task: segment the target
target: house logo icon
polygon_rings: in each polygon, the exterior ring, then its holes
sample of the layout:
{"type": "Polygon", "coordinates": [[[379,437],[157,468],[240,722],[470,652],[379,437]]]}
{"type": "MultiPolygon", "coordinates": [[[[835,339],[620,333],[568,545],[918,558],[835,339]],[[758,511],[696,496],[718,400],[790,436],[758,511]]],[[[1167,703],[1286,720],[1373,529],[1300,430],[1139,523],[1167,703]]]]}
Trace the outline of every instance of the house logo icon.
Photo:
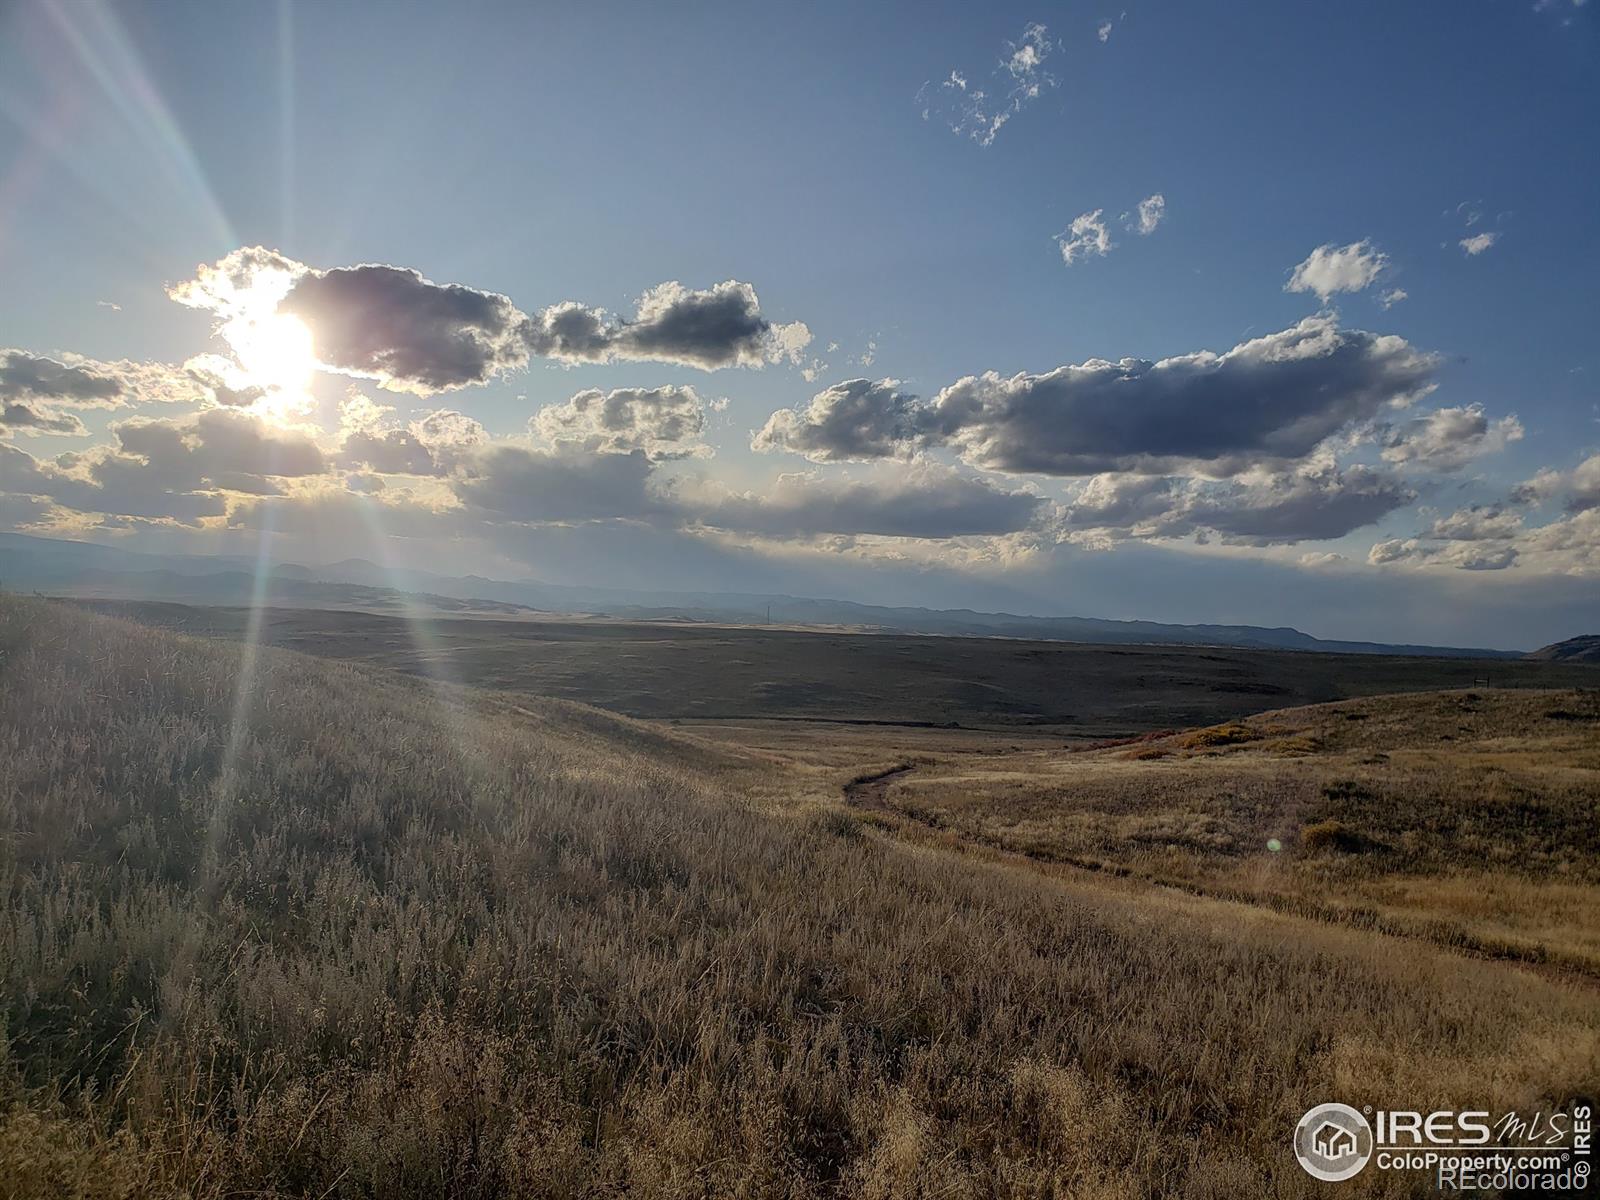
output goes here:
{"type": "Polygon", "coordinates": [[[1344,1128],[1330,1121],[1322,1125],[1313,1136],[1313,1145],[1320,1154],[1331,1159],[1341,1159],[1356,1152],[1355,1136],[1344,1128]]]}
{"type": "Polygon", "coordinates": [[[1300,1119],[1294,1134],[1295,1156],[1307,1173],[1320,1180],[1334,1182],[1348,1179],[1359,1173],[1373,1154],[1373,1140],[1371,1128],[1364,1114],[1347,1105],[1332,1103],[1315,1106],[1300,1119]]]}

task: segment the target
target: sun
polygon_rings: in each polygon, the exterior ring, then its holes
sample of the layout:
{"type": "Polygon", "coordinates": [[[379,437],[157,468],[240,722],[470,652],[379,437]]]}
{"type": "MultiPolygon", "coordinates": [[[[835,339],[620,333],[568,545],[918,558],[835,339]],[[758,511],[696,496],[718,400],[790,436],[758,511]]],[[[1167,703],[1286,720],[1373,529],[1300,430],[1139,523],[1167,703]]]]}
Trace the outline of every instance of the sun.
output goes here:
{"type": "Polygon", "coordinates": [[[311,331],[299,318],[288,314],[272,312],[260,316],[237,318],[229,323],[225,331],[226,337],[249,384],[271,391],[295,394],[305,392],[310,386],[317,364],[311,331]]]}

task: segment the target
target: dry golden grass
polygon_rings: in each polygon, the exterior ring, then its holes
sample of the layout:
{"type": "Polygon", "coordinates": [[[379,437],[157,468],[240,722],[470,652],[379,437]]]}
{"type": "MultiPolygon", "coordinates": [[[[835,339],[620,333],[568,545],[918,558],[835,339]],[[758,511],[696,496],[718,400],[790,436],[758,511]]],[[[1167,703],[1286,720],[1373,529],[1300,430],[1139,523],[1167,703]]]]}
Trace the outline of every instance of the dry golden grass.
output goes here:
{"type": "MultiPolygon", "coordinates": [[[[1590,987],[1241,903],[999,862],[873,833],[837,803],[800,805],[832,767],[748,801],[750,780],[779,773],[782,755],[722,747],[581,707],[451,688],[265,650],[250,673],[240,649],[0,597],[0,1194],[15,1197],[795,1196],[1321,1196],[1292,1162],[1289,1131],[1313,1102],[1546,1108],[1599,1081],[1600,1012],[1590,987]]],[[[1364,1187],[1404,1195],[1412,1181],[1373,1174],[1364,1187]]]]}
{"type": "Polygon", "coordinates": [[[1593,690],[1448,692],[1372,698],[1270,712],[1238,722],[1077,753],[1049,750],[929,760],[891,782],[878,807],[943,831],[1040,859],[1122,871],[1149,880],[1457,947],[1600,974],[1600,689],[1593,690]]]}

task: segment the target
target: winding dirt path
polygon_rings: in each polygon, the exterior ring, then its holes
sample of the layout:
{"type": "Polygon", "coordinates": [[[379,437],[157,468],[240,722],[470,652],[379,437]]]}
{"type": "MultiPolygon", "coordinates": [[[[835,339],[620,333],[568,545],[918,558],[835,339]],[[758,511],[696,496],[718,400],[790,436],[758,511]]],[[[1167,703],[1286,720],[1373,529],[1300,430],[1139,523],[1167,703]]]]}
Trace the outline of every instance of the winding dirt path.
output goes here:
{"type": "Polygon", "coordinates": [[[853,807],[885,812],[895,812],[886,800],[887,791],[893,780],[914,770],[913,764],[904,764],[859,778],[845,785],[843,791],[844,801],[853,807]]]}

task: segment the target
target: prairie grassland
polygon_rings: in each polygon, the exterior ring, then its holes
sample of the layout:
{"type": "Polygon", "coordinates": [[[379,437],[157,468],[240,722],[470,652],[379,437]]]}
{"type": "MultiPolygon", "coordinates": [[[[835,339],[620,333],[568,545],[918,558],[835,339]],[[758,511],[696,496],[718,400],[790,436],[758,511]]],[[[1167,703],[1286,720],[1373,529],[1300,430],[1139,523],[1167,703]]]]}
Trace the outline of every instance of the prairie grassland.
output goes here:
{"type": "Polygon", "coordinates": [[[1556,964],[1600,975],[1600,689],[1548,691],[1463,691],[1371,698],[1270,712],[1246,720],[1070,753],[1048,748],[950,759],[907,757],[920,766],[883,781],[873,807],[955,835],[1043,860],[1103,869],[1325,919],[1424,938],[1477,952],[1556,964]]]}
{"type": "MultiPolygon", "coordinates": [[[[1074,872],[1072,878],[885,836],[837,804],[750,801],[746,784],[779,760],[569,704],[462,689],[295,654],[177,636],[44,603],[0,597],[0,1194],[12,1197],[815,1196],[1237,1197],[1322,1195],[1289,1153],[1292,1125],[1311,1103],[1546,1108],[1600,1081],[1600,1012],[1592,987],[1290,914],[1074,872]]],[[[1408,1194],[1418,1181],[1368,1173],[1347,1194],[1408,1194]]]]}

